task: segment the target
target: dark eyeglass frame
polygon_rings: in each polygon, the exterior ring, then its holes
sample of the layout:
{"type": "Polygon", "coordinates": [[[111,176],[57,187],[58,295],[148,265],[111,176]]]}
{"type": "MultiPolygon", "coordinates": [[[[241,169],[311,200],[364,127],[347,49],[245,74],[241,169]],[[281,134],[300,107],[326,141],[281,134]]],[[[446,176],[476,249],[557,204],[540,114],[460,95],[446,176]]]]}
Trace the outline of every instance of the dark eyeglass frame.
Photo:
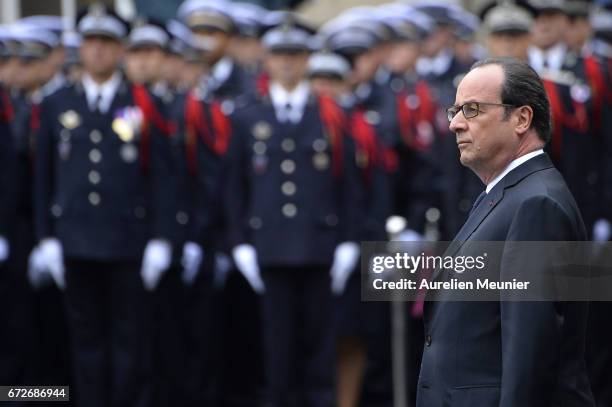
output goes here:
{"type": "Polygon", "coordinates": [[[498,103],[482,102],[474,101],[470,101],[458,106],[451,106],[446,110],[447,114],[447,118],[450,123],[456,115],[461,111],[466,119],[475,118],[480,113],[485,111],[480,110],[480,106],[500,106],[510,108],[516,108],[517,106],[509,104],[498,103]],[[471,107],[472,109],[468,111],[467,108],[471,107]]]}

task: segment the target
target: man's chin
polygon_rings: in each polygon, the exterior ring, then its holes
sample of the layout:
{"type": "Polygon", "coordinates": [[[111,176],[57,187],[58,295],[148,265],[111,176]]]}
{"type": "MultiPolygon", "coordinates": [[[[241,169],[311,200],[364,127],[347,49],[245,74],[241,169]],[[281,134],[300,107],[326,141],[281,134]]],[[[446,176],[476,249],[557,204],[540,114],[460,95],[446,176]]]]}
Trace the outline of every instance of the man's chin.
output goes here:
{"type": "Polygon", "coordinates": [[[469,166],[472,161],[471,156],[470,158],[469,154],[464,153],[460,153],[460,158],[459,156],[460,163],[464,166],[469,167],[469,166]]]}

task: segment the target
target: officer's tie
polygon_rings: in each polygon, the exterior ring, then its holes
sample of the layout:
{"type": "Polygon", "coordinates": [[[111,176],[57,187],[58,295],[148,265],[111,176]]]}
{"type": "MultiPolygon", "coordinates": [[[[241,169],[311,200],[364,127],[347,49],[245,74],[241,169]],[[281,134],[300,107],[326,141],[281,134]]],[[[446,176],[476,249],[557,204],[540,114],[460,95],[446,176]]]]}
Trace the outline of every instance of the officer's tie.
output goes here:
{"type": "Polygon", "coordinates": [[[284,112],[283,114],[284,120],[282,121],[287,122],[292,122],[292,107],[291,103],[287,102],[284,107],[284,112]]]}
{"type": "Polygon", "coordinates": [[[472,214],[481,202],[486,196],[487,194],[486,190],[485,190],[481,192],[481,193],[474,202],[473,206],[472,207],[468,216],[471,216],[472,214]]]}
{"type": "Polygon", "coordinates": [[[91,111],[96,114],[101,114],[102,112],[101,106],[102,98],[101,91],[96,97],[94,100],[93,106],[91,106],[91,111]]]}

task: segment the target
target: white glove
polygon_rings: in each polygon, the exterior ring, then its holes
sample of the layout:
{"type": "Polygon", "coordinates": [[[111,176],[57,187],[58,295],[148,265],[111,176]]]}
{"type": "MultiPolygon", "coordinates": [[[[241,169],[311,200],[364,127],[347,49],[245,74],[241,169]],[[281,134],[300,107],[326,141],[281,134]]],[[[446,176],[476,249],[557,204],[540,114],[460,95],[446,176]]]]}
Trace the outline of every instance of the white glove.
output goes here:
{"type": "Polygon", "coordinates": [[[171,265],[172,248],[169,242],[158,239],[153,239],[148,242],[145,249],[142,263],[141,276],[146,290],[153,291],[157,286],[164,272],[166,272],[171,265]]]}
{"type": "Polygon", "coordinates": [[[229,274],[232,268],[232,261],[224,252],[219,252],[215,254],[214,271],[213,286],[218,289],[224,288],[229,274]]]}
{"type": "Polygon", "coordinates": [[[45,266],[45,260],[39,247],[37,246],[32,249],[29,257],[28,262],[27,276],[30,283],[33,288],[39,289],[53,283],[53,280],[51,275],[45,266]]]}
{"type": "Polygon", "coordinates": [[[232,255],[237,268],[246,279],[252,288],[256,293],[261,294],[265,291],[265,287],[261,275],[257,259],[257,254],[255,249],[252,245],[246,244],[242,244],[233,248],[232,255]]]}
{"type": "Polygon", "coordinates": [[[407,242],[420,242],[423,240],[423,236],[415,231],[411,229],[406,229],[400,233],[399,234],[396,240],[398,241],[407,242]]]}
{"type": "Polygon", "coordinates": [[[186,242],[183,247],[181,263],[183,267],[182,280],[186,285],[192,285],[196,278],[199,272],[200,266],[203,260],[204,254],[202,248],[199,244],[192,242],[186,242]]]}
{"type": "Polygon", "coordinates": [[[602,218],[597,220],[594,224],[593,229],[593,240],[599,242],[604,242],[609,240],[611,235],[612,230],[611,223],[607,220],[602,218]]]}
{"type": "Polygon", "coordinates": [[[40,255],[42,258],[41,262],[51,275],[58,288],[62,290],[65,289],[66,284],[65,279],[65,271],[62,246],[58,239],[54,238],[46,238],[41,241],[39,245],[40,255]]]}
{"type": "Polygon", "coordinates": [[[330,271],[331,279],[331,289],[334,294],[339,295],[343,293],[350,276],[354,271],[358,261],[360,253],[360,249],[358,244],[354,242],[343,242],[336,247],[332,266],[330,271]]]}
{"type": "Polygon", "coordinates": [[[7,260],[9,256],[10,252],[10,246],[8,241],[5,237],[0,235],[0,263],[1,263],[7,260]]]}

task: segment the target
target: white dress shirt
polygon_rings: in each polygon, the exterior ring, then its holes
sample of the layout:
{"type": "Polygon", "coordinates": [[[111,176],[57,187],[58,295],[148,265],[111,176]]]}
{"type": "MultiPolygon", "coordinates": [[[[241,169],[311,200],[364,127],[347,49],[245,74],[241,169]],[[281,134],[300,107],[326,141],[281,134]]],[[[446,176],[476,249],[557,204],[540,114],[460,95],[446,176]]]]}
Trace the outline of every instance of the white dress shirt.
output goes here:
{"type": "Polygon", "coordinates": [[[553,71],[559,71],[562,69],[567,51],[566,45],[562,43],[559,43],[546,50],[543,50],[534,46],[530,46],[528,49],[528,55],[529,63],[536,72],[541,73],[546,70],[553,71]]]}
{"type": "Polygon", "coordinates": [[[301,82],[293,91],[289,92],[277,83],[272,83],[270,86],[270,97],[275,110],[276,116],[279,122],[285,122],[298,123],[301,121],[306,103],[307,103],[310,92],[308,82],[301,82]]]}
{"type": "Polygon", "coordinates": [[[543,149],[540,149],[524,155],[514,160],[496,177],[492,181],[487,184],[486,189],[487,194],[492,190],[494,186],[498,183],[510,172],[517,167],[531,159],[544,153],[543,149]]]}
{"type": "Polygon", "coordinates": [[[85,91],[89,109],[93,112],[98,108],[100,112],[105,113],[109,110],[115,95],[120,85],[121,85],[122,77],[121,73],[115,72],[110,79],[102,84],[97,83],[87,74],[83,75],[82,83],[85,91]]]}

